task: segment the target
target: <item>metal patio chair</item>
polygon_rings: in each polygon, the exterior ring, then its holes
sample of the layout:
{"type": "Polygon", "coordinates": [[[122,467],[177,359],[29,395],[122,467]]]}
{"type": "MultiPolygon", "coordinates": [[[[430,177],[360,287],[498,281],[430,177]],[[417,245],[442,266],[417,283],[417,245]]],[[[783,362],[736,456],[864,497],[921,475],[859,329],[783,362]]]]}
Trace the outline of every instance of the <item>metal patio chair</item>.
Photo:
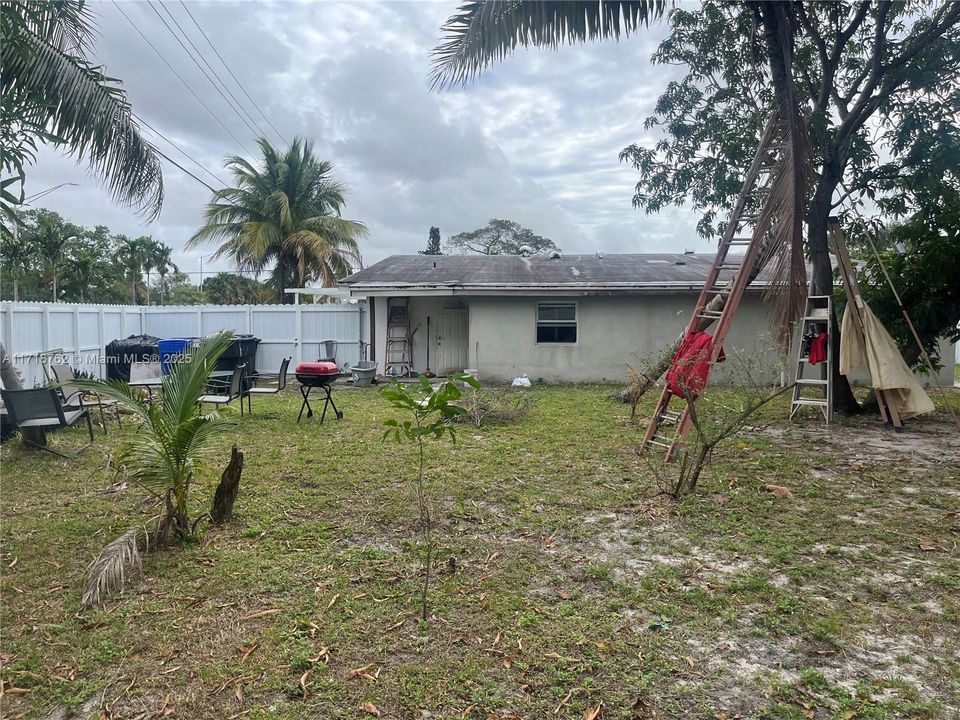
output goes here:
{"type": "Polygon", "coordinates": [[[162,387],[162,379],[163,377],[161,363],[158,361],[149,362],[141,361],[132,361],[130,368],[130,374],[129,385],[132,387],[143,387],[147,389],[149,397],[152,399],[152,389],[162,387]]]}
{"type": "Polygon", "coordinates": [[[256,373],[249,376],[250,387],[246,390],[248,407],[248,411],[252,414],[252,395],[258,395],[277,394],[285,388],[288,368],[292,358],[288,357],[281,362],[280,368],[278,373],[256,373]],[[277,384],[263,387],[257,387],[256,383],[262,380],[269,383],[275,383],[277,384]]]}
{"type": "Polygon", "coordinates": [[[89,400],[95,403],[100,413],[101,424],[106,435],[107,433],[107,424],[105,410],[109,407],[114,413],[118,426],[122,428],[118,401],[108,399],[104,400],[96,391],[79,388],[71,383],[77,377],[72,367],[65,363],[52,363],[50,367],[53,382],[58,383],[65,409],[70,410],[83,406],[83,400],[87,400],[90,408],[89,400]]]}
{"type": "Polygon", "coordinates": [[[35,388],[37,389],[15,390],[0,389],[0,393],[12,424],[19,429],[39,429],[45,436],[47,431],[71,426],[82,419],[86,420],[90,442],[70,455],[55,450],[44,444],[37,444],[30,441],[21,433],[24,444],[69,459],[75,458],[78,454],[94,444],[94,434],[89,409],[82,405],[82,398],[78,409],[65,408],[56,389],[52,388],[35,388]]]}
{"type": "Polygon", "coordinates": [[[334,340],[326,340],[319,343],[320,351],[320,357],[318,358],[318,362],[331,362],[336,363],[338,341],[334,340]]]}
{"type": "Polygon", "coordinates": [[[241,364],[234,369],[229,380],[210,379],[207,384],[214,388],[216,392],[200,396],[199,402],[214,404],[218,409],[222,405],[228,405],[235,399],[239,399],[241,417],[244,413],[243,404],[243,396],[247,393],[244,384],[245,364],[241,364]]]}

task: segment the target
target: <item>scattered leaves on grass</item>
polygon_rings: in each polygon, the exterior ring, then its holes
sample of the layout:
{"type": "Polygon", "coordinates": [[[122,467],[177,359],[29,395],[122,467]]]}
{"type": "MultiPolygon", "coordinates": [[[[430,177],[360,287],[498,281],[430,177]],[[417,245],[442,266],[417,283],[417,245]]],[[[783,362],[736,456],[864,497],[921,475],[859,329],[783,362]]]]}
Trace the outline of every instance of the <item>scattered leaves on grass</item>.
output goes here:
{"type": "Polygon", "coordinates": [[[274,608],[255,612],[243,617],[242,620],[246,621],[276,614],[280,613],[282,611],[278,608],[274,608]]]}
{"type": "Polygon", "coordinates": [[[770,483],[766,483],[761,486],[763,490],[773,493],[778,498],[782,500],[792,499],[793,495],[792,492],[787,487],[770,483]]]}
{"type": "Polygon", "coordinates": [[[588,706],[584,711],[583,716],[583,720],[595,720],[600,716],[602,711],[604,707],[604,703],[601,701],[596,707],[592,708],[588,706]]]}
{"type": "Polygon", "coordinates": [[[364,666],[350,670],[343,677],[344,681],[348,681],[356,677],[373,681],[379,676],[379,669],[373,674],[368,672],[371,667],[373,667],[373,662],[364,666]]]}
{"type": "Polygon", "coordinates": [[[310,683],[309,677],[311,672],[312,671],[308,670],[303,673],[299,679],[299,686],[301,690],[302,696],[305,700],[308,696],[308,687],[310,683]]]}
{"type": "Polygon", "coordinates": [[[940,551],[944,549],[936,542],[932,540],[928,540],[924,539],[919,541],[918,546],[920,550],[929,552],[932,551],[940,551]]]}
{"type": "Polygon", "coordinates": [[[367,713],[376,717],[380,717],[381,713],[377,706],[370,702],[364,702],[360,707],[363,711],[367,713]]]}

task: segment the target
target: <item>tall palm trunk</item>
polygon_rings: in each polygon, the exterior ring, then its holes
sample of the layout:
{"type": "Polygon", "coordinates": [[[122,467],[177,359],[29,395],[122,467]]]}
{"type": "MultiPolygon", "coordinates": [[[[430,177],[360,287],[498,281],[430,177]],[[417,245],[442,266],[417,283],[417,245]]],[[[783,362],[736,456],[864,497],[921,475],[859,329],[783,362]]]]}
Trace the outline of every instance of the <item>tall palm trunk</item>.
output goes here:
{"type": "Polygon", "coordinates": [[[13,279],[13,301],[18,303],[19,299],[19,278],[15,275],[13,279]]]}

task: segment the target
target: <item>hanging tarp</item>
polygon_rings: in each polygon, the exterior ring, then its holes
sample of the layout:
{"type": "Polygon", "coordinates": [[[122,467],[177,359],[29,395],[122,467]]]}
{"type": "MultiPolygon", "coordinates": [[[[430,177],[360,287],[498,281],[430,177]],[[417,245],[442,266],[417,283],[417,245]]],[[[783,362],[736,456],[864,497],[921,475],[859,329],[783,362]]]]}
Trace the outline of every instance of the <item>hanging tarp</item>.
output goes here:
{"type": "Polygon", "coordinates": [[[895,404],[900,417],[905,419],[920,414],[933,412],[934,405],[904,361],[895,342],[879,320],[864,302],[859,310],[863,321],[863,335],[858,331],[850,302],[848,303],[842,319],[839,372],[846,376],[864,364],[868,366],[873,387],[885,391],[888,401],[895,404]]]}

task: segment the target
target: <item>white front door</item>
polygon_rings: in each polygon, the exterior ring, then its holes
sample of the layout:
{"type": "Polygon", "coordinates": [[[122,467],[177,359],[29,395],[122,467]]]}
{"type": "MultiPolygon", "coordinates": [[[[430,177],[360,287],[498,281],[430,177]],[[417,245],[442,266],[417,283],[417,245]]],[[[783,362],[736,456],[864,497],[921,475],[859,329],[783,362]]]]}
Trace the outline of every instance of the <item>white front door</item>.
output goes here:
{"type": "Polygon", "coordinates": [[[437,372],[441,375],[446,375],[464,370],[469,364],[468,359],[468,313],[466,309],[454,309],[452,310],[441,310],[439,318],[439,325],[437,333],[437,372]]]}

